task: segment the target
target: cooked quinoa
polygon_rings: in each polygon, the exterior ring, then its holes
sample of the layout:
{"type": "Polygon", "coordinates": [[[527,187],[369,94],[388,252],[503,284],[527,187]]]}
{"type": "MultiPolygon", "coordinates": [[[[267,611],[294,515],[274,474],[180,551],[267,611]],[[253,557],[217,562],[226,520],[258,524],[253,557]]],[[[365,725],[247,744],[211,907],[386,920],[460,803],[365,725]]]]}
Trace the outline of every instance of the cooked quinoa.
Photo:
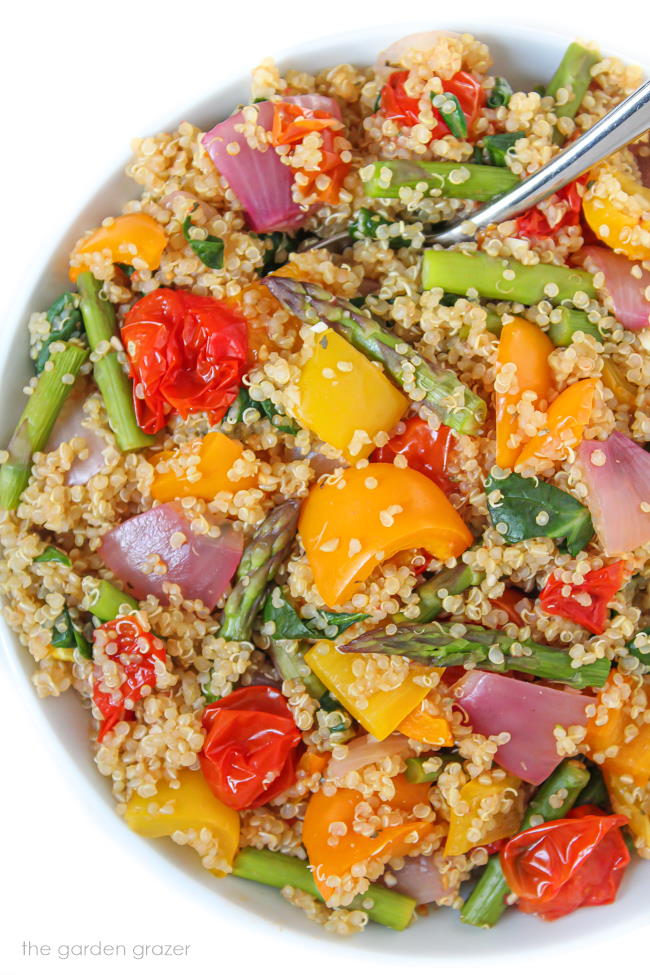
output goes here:
{"type": "MultiPolygon", "coordinates": [[[[251,103],[233,117],[229,136],[207,135],[187,120],[174,131],[136,139],[127,171],[140,193],[78,242],[70,258],[71,279],[96,281],[95,302],[115,308],[116,331],[93,342],[83,299],[79,331],[59,337],[52,312],[34,311],[28,326],[32,359],[49,358],[24,391],[31,398],[68,345],[91,352],[59,381],[73,390],[49,438],[32,452],[25,488],[0,516],[0,582],[5,618],[35,662],[33,683],[40,698],[73,690],[88,713],[89,740],[99,772],[111,780],[117,811],[138,831],[193,847],[206,870],[249,876],[237,851],[267,851],[310,864],[315,881],[277,880],[284,898],[337,935],[359,932],[380,908],[376,890],[400,892],[412,918],[443,907],[463,908],[462,883],[498,866],[498,854],[525,831],[566,815],[582,790],[561,778],[541,813],[534,802],[541,781],[515,753],[523,731],[508,726],[507,705],[518,688],[560,694],[568,709],[579,694],[578,720],[551,721],[549,769],[601,783],[600,815],[622,814],[636,854],[650,859],[650,708],[643,652],[649,625],[650,487],[638,493],[633,545],[612,541],[618,513],[603,497],[606,476],[617,477],[622,521],[629,501],[626,465],[613,470],[615,442],[635,451],[650,441],[650,191],[643,186],[644,145],[619,153],[571,190],[554,195],[531,214],[491,227],[460,249],[471,258],[497,259],[504,299],[524,268],[578,269],[584,275],[566,300],[551,278],[533,302],[488,299],[470,274],[459,293],[426,281],[425,236],[437,222],[470,214],[477,204],[461,196],[477,165],[514,181],[536,170],[640,85],[641,72],[586,45],[586,90],[571,114],[572,87],[513,92],[495,72],[487,45],[469,35],[434,32],[398,41],[371,68],[341,64],[313,75],[265,61],[252,73],[251,103]],[[139,346],[137,304],[173,292],[214,300],[234,330],[245,323],[247,359],[216,405],[181,408],[152,387],[139,346]],[[255,799],[240,804],[208,772],[211,736],[232,693],[272,699],[294,737],[284,768],[268,767],[255,799]],[[231,184],[234,167],[255,153],[289,179],[286,234],[244,205],[231,184]],[[247,554],[285,503],[294,502],[294,528],[244,631],[232,603],[258,584],[247,554]],[[100,377],[109,362],[132,388],[138,424],[152,438],[123,449],[100,377]],[[202,547],[219,561],[238,553],[214,599],[188,592],[173,566],[202,547]],[[152,520],[141,522],[145,548],[134,584],[123,527],[155,511],[174,519],[165,548],[158,546],[152,520]],[[629,264],[628,286],[644,287],[645,321],[631,322],[603,252],[629,264]],[[350,335],[375,321],[402,362],[400,379],[350,335]],[[400,634],[471,644],[461,661],[407,648],[400,634]],[[420,377],[429,362],[453,375],[453,391],[435,409],[420,377]],[[135,237],[117,235],[124,215],[147,219],[160,243],[156,261],[135,237]],[[408,446],[415,420],[443,453],[424,470],[408,446]],[[298,250],[297,246],[342,234],[369,209],[377,223],[337,246],[298,250]],[[394,184],[402,164],[449,163],[448,182],[420,175],[394,184]],[[592,529],[576,545],[554,526],[555,504],[592,529]],[[532,670],[539,645],[561,655],[564,678],[532,670]],[[211,492],[204,486],[219,465],[217,435],[239,444],[211,492]],[[95,615],[103,580],[118,588],[112,616],[95,615]],[[332,505],[315,542],[308,518],[326,496],[332,505]],[[428,581],[438,580],[436,622],[424,616],[428,581]],[[495,696],[484,715],[475,714],[469,687],[495,696]],[[487,155],[495,138],[514,134],[500,164],[487,155]],[[519,477],[533,494],[512,515],[512,493],[519,477]],[[545,350],[534,382],[519,348],[530,340],[530,362],[545,350]],[[469,402],[484,405],[474,430],[460,420],[469,402]],[[107,554],[108,536],[120,547],[126,578],[107,554]],[[476,627],[495,635],[488,651],[478,657],[476,627]],[[619,577],[602,607],[602,590],[590,579],[619,577]],[[582,324],[559,341],[569,311],[582,324]],[[572,389],[574,398],[558,422],[558,399],[572,389]],[[453,518],[457,547],[440,542],[453,518]],[[146,657],[146,676],[124,682],[146,657]],[[394,420],[368,420],[376,405],[394,420]],[[295,618],[291,632],[283,630],[287,604],[295,618]],[[306,375],[321,399],[309,405],[306,375]],[[227,173],[214,164],[219,139],[227,173]],[[534,508],[540,486],[555,490],[534,508]],[[157,429],[147,410],[163,410],[157,429]],[[512,356],[505,343],[520,328],[512,356]],[[358,526],[344,514],[355,502],[358,526]],[[356,655],[336,650],[355,641],[356,655]],[[576,390],[590,392],[586,410],[576,390]]],[[[537,720],[534,713],[526,745],[535,763],[537,720]]],[[[15,461],[16,440],[1,457],[7,471],[15,461]]]]}

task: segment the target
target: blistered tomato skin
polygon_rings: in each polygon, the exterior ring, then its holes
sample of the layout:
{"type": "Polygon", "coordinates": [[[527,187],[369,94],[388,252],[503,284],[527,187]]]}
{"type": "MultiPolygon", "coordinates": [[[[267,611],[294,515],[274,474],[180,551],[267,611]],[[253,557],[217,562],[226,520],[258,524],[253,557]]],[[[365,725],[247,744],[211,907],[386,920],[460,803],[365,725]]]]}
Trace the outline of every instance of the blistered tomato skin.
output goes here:
{"type": "Polygon", "coordinates": [[[295,780],[301,736],[283,695],[272,687],[256,685],[237,690],[207,707],[203,714],[203,724],[207,734],[200,757],[201,769],[214,795],[230,808],[240,810],[254,808],[263,805],[291,786],[295,780]]]}

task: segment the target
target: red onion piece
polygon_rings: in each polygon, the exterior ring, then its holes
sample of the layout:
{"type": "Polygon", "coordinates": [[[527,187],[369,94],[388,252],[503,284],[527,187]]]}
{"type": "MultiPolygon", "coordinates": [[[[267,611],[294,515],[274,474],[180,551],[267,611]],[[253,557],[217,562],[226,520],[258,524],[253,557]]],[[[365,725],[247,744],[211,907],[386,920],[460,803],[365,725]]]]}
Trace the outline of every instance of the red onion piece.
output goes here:
{"type": "Polygon", "coordinates": [[[438,902],[449,894],[445,886],[439,870],[432,855],[419,855],[414,857],[409,857],[405,859],[404,867],[399,870],[391,870],[397,880],[397,884],[391,884],[390,889],[411,897],[415,900],[418,905],[438,902]]]}
{"type": "Polygon", "coordinates": [[[169,601],[163,589],[164,582],[178,585],[185,599],[202,601],[211,611],[226,590],[240,561],[243,548],[243,537],[228,521],[220,524],[221,534],[217,537],[195,534],[181,507],[174,503],[166,503],[129,519],[105,535],[100,546],[100,555],[107,566],[137,599],[143,599],[150,594],[157,596],[163,604],[169,601]],[[156,554],[168,569],[163,575],[144,572],[156,554]],[[172,543],[172,536],[180,532],[187,540],[177,548],[172,543]]]}
{"type": "MultiPolygon", "coordinates": [[[[236,127],[243,123],[244,117],[241,111],[217,125],[202,137],[202,141],[215,165],[239,199],[251,229],[257,232],[293,229],[303,223],[307,213],[292,198],[293,170],[283,163],[273,147],[269,146],[264,150],[251,148],[242,132],[236,131],[236,127]],[[226,146],[234,142],[240,147],[236,156],[229,153],[226,146]]],[[[341,120],[340,108],[334,99],[315,94],[282,97],[284,101],[302,106],[306,109],[325,111],[341,120]]],[[[273,118],[273,102],[265,101],[254,106],[257,112],[257,124],[267,131],[271,130],[273,118]]]]}
{"type": "Polygon", "coordinates": [[[65,477],[65,482],[68,486],[85,485],[93,476],[101,471],[105,464],[103,453],[108,443],[98,434],[84,425],[85,414],[83,409],[84,399],[79,396],[71,396],[66,402],[58,418],[45,448],[45,452],[53,451],[62,444],[70,441],[75,438],[83,438],[88,454],[87,458],[76,457],[65,477]]]}
{"type": "Polygon", "coordinates": [[[564,691],[505,676],[475,670],[470,672],[458,684],[455,691],[457,701],[467,714],[473,730],[483,736],[497,735],[503,732],[510,733],[510,741],[497,749],[496,760],[503,769],[536,786],[546,779],[561,761],[561,756],[557,754],[554,730],[557,726],[585,725],[586,710],[591,698],[572,691],[564,691]]]}
{"type": "Polygon", "coordinates": [[[578,456],[589,491],[587,501],[598,536],[607,556],[620,556],[630,552],[650,541],[650,514],[640,506],[650,504],[650,454],[629,438],[616,431],[604,441],[584,440],[578,449],[578,456]]]}
{"type": "Polygon", "coordinates": [[[391,73],[403,64],[402,59],[405,53],[410,50],[429,51],[435,47],[441,38],[456,38],[460,37],[459,33],[444,31],[428,31],[414,33],[403,37],[394,42],[377,56],[375,64],[375,71],[379,78],[383,80],[391,73]]]}
{"type": "Polygon", "coordinates": [[[650,303],[645,296],[645,291],[650,285],[650,272],[642,268],[641,261],[633,261],[604,247],[588,246],[580,251],[576,258],[592,273],[601,271],[605,277],[605,289],[610,295],[613,305],[615,317],[628,330],[639,330],[650,326],[650,303]],[[632,267],[638,268],[641,273],[639,277],[632,275],[632,267]]]}
{"type": "Polygon", "coordinates": [[[329,779],[337,779],[361,768],[380,761],[385,757],[399,755],[405,755],[411,752],[407,737],[399,733],[395,732],[382,741],[377,741],[373,736],[368,734],[358,737],[347,743],[348,752],[344,758],[338,759],[332,758],[327,766],[326,774],[329,779]]]}

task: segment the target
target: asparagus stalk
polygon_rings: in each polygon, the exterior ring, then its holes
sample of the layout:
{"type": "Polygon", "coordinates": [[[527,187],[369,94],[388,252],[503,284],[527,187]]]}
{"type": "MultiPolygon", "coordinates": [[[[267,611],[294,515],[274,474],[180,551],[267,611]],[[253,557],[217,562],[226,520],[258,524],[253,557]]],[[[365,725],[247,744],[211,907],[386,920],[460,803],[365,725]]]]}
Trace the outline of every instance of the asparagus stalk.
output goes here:
{"type": "Polygon", "coordinates": [[[29,481],[33,455],[45,448],[55,422],[88,355],[88,350],[75,344],[65,344],[62,349],[51,355],[44,369],[40,374],[21,416],[7,448],[8,458],[0,470],[0,507],[6,510],[15,510],[29,481]]]}
{"type": "Polygon", "coordinates": [[[405,776],[408,781],[414,783],[421,783],[425,782],[430,783],[436,782],[445,768],[451,763],[461,761],[456,753],[446,754],[437,753],[435,756],[423,756],[407,758],[406,763],[405,776]],[[433,757],[440,759],[440,764],[436,771],[426,771],[423,766],[426,761],[433,757]]]}
{"type": "Polygon", "coordinates": [[[402,613],[395,614],[392,619],[394,623],[401,624],[427,623],[436,619],[443,609],[443,599],[442,592],[446,595],[459,595],[471,587],[480,585],[484,578],[484,573],[476,572],[467,565],[461,562],[452,569],[444,569],[417,587],[416,591],[419,597],[418,609],[419,615],[415,618],[408,618],[402,613]]]}
{"type": "MultiPolygon", "coordinates": [[[[119,361],[117,351],[110,345],[110,350],[100,355],[94,365],[94,377],[103,398],[110,425],[121,451],[137,450],[152,445],[153,439],[138,427],[133,403],[131,382],[125,374],[119,361]]],[[[80,310],[91,350],[95,352],[105,343],[109,343],[117,334],[116,317],[112,305],[100,296],[101,283],[89,272],[83,272],[78,276],[77,283],[81,297],[80,310]]]]}
{"type": "MultiPolygon", "coordinates": [[[[545,822],[563,818],[574,805],[589,779],[589,774],[583,763],[572,759],[564,760],[548,779],[541,786],[529,804],[521,826],[521,832],[529,828],[540,818],[545,822]]],[[[510,892],[502,870],[499,855],[495,853],[490,859],[476,886],[461,910],[461,920],[465,923],[481,927],[491,927],[498,921],[506,908],[506,898],[510,892]]]]}
{"type": "Polygon", "coordinates": [[[313,673],[304,659],[304,652],[300,642],[292,640],[271,640],[268,652],[278,672],[283,680],[300,679],[307,691],[312,697],[318,700],[326,693],[327,689],[317,676],[313,673]]]}
{"type": "Polygon", "coordinates": [[[417,162],[402,160],[380,160],[372,164],[372,172],[364,181],[365,194],[372,198],[399,198],[400,190],[405,187],[426,186],[428,196],[479,201],[488,201],[509,190],[519,182],[519,178],[506,168],[469,163],[417,162]],[[385,172],[390,171],[390,183],[386,186],[385,172]]]}
{"type": "Polygon", "coordinates": [[[590,321],[587,314],[583,311],[565,306],[552,310],[548,332],[549,337],[556,347],[568,347],[577,333],[582,332],[586,335],[590,335],[602,342],[603,336],[597,325],[590,321]]]}
{"type": "Polygon", "coordinates": [[[288,554],[296,534],[299,509],[299,502],[291,500],[275,508],[258,528],[244,551],[236,576],[236,582],[225,604],[219,634],[227,640],[245,641],[250,639],[255,618],[264,596],[267,584],[271,581],[288,554]]]}
{"type": "Polygon", "coordinates": [[[593,805],[601,807],[605,807],[609,805],[609,796],[601,770],[595,765],[591,770],[590,778],[588,782],[580,793],[576,801],[576,806],[587,805],[593,805]]]}
{"type": "MultiPolygon", "coordinates": [[[[591,69],[601,58],[600,52],[588,49],[578,43],[572,43],[567,49],[556,71],[546,89],[546,94],[555,98],[560,89],[568,90],[570,97],[561,105],[556,105],[555,113],[558,118],[566,117],[574,118],[586,93],[591,81],[591,69]]],[[[554,141],[558,144],[563,144],[565,136],[557,129],[554,141]]]]}
{"type": "Polygon", "coordinates": [[[387,635],[385,628],[380,627],[366,632],[340,649],[345,652],[397,654],[422,663],[443,667],[469,664],[483,670],[500,673],[514,670],[547,680],[557,681],[578,689],[589,687],[601,687],[605,684],[612,663],[606,658],[574,669],[572,659],[566,651],[527,640],[519,641],[498,630],[489,630],[473,624],[443,623],[435,621],[427,624],[419,623],[399,626],[393,635],[387,635]]]}
{"type": "Polygon", "coordinates": [[[107,580],[98,579],[92,581],[97,585],[93,593],[92,600],[88,608],[91,613],[103,622],[111,621],[119,615],[123,606],[127,606],[132,609],[137,611],[139,604],[133,597],[125,593],[107,580]]]}
{"type": "Polygon", "coordinates": [[[265,278],[264,282],[272,293],[291,312],[309,325],[325,324],[341,335],[370,359],[381,364],[390,378],[408,395],[416,395],[419,403],[430,407],[445,424],[460,432],[475,435],[480,431],[487,413],[486,403],[463,384],[452,370],[440,368],[424,358],[398,336],[392,333],[373,318],[362,314],[350,303],[335,297],[327,291],[313,284],[275,276],[265,278]]]}
{"type": "Polygon", "coordinates": [[[469,289],[474,289],[481,297],[494,300],[519,302],[525,305],[532,305],[545,299],[555,304],[573,300],[576,292],[583,292],[589,298],[594,298],[596,293],[594,288],[592,275],[582,270],[548,264],[524,265],[517,261],[491,257],[484,253],[443,250],[427,250],[423,259],[423,288],[428,289],[439,287],[446,291],[466,295],[469,289]]]}
{"type": "MultiPolygon", "coordinates": [[[[286,854],[247,847],[240,851],[233,864],[233,875],[280,889],[289,886],[302,890],[322,901],[323,899],[315,884],[311,870],[305,862],[286,854]]],[[[412,919],[416,904],[414,899],[376,884],[371,884],[367,892],[355,898],[351,905],[352,909],[366,910],[370,919],[376,923],[400,931],[405,929],[412,919]],[[363,906],[371,902],[373,907],[363,906]]]]}

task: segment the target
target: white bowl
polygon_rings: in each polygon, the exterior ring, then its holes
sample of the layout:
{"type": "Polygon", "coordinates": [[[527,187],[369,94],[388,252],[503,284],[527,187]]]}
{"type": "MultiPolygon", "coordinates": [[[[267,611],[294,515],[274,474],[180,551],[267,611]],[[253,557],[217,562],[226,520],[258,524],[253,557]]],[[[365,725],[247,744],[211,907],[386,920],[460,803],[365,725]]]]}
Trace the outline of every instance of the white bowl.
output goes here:
{"type": "MultiPolygon", "coordinates": [[[[360,953],[377,953],[403,963],[407,959],[477,959],[551,950],[603,936],[619,935],[647,920],[643,886],[650,875],[647,868],[639,864],[630,869],[615,905],[582,910],[548,927],[545,923],[510,910],[490,933],[462,925],[455,910],[441,909],[401,934],[373,925],[351,942],[325,932],[284,901],[277,891],[237,879],[217,880],[205,871],[192,851],[176,847],[170,840],[147,841],[133,834],[114,812],[109,786],[93,765],[88,738],[88,712],[82,709],[73,691],[59,699],[37,700],[29,680],[34,665],[4,621],[0,619],[0,639],[27,704],[47,734],[43,739],[56,742],[57,756],[95,818],[100,818],[107,828],[118,832],[135,857],[146,858],[169,876],[175,887],[214,905],[222,919],[227,910],[250,913],[253,926],[261,921],[294,933],[317,949],[352,959],[360,953]]],[[[3,328],[0,352],[0,443],[5,443],[13,429],[23,397],[21,391],[31,373],[27,350],[26,320],[32,311],[44,309],[67,285],[67,254],[82,232],[121,208],[122,203],[138,194],[139,189],[119,171],[107,178],[81,211],[73,218],[40,271],[35,270],[25,301],[3,328]]],[[[516,88],[531,89],[550,77],[572,37],[513,27],[496,27],[493,20],[460,23],[436,16],[436,26],[470,31],[491,46],[496,73],[506,75],[516,88]]],[[[431,27],[423,22],[372,28],[306,43],[278,58],[281,67],[298,66],[311,71],[340,63],[372,64],[377,53],[399,36],[431,27]]],[[[153,120],[150,130],[167,129],[186,118],[206,130],[249,97],[249,80],[247,75],[221,85],[214,93],[187,109],[182,118],[153,120]]]]}

